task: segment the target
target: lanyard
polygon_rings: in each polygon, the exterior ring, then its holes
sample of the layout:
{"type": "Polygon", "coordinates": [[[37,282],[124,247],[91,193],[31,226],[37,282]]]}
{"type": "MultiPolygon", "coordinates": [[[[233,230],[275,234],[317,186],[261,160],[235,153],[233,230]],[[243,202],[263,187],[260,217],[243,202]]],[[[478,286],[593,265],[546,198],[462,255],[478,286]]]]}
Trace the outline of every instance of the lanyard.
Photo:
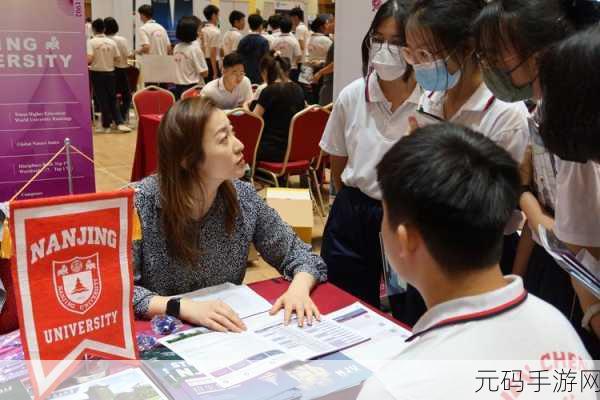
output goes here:
{"type": "Polygon", "coordinates": [[[405,342],[409,342],[434,330],[465,323],[473,321],[477,321],[496,317],[513,309],[524,303],[527,298],[528,294],[525,290],[523,293],[516,298],[504,304],[487,310],[482,311],[449,318],[441,321],[430,327],[414,334],[408,338],[407,338],[405,342]]]}

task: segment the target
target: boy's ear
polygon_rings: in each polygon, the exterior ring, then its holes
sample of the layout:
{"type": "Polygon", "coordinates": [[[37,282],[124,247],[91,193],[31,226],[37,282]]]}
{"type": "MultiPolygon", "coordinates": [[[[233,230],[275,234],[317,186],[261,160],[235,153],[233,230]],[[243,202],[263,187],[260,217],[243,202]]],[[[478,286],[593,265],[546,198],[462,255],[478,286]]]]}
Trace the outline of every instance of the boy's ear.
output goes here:
{"type": "Polygon", "coordinates": [[[421,236],[417,229],[413,226],[404,224],[400,224],[396,229],[395,233],[403,256],[408,256],[416,252],[421,244],[422,240],[421,236]]]}

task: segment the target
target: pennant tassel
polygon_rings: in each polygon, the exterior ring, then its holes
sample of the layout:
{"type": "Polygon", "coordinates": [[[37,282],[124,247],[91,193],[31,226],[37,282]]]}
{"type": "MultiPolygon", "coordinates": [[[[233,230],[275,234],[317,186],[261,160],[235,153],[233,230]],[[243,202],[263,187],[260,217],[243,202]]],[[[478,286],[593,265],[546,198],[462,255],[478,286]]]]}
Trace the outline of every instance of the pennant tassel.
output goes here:
{"type": "Polygon", "coordinates": [[[0,249],[0,258],[6,259],[10,259],[12,256],[12,243],[9,228],[8,220],[4,220],[3,227],[2,233],[3,232],[1,240],[0,249]]]}

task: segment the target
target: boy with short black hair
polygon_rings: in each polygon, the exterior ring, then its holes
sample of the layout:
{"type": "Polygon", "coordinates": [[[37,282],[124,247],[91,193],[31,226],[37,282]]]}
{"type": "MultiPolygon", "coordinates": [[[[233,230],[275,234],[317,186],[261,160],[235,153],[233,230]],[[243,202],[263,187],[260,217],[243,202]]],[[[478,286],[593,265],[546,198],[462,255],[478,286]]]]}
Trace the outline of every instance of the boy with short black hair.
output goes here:
{"type": "Polygon", "coordinates": [[[359,399],[457,398],[456,391],[463,382],[448,382],[448,371],[435,371],[437,363],[431,362],[426,372],[418,368],[411,368],[411,363],[396,361],[417,360],[536,360],[542,365],[531,365],[531,369],[540,369],[561,360],[572,360],[569,364],[580,368],[590,357],[577,334],[558,310],[524,290],[522,279],[517,276],[503,276],[499,264],[502,252],[503,232],[516,206],[520,192],[520,178],[517,164],[507,152],[482,135],[467,128],[451,124],[437,124],[418,129],[412,134],[399,140],[378,164],[378,180],[382,190],[384,214],[382,232],[385,251],[390,263],[399,275],[419,291],[427,304],[428,311],[413,328],[412,336],[399,345],[400,351],[390,358],[397,362],[388,364],[366,382],[359,399]]]}
{"type": "Polygon", "coordinates": [[[201,30],[203,49],[206,58],[206,62],[209,69],[208,80],[217,79],[220,75],[219,67],[218,63],[222,54],[222,42],[221,31],[218,26],[219,20],[219,8],[216,6],[211,4],[204,8],[203,13],[207,21],[205,25],[201,30]]]}
{"type": "Polygon", "coordinates": [[[163,55],[168,55],[171,51],[171,43],[167,32],[165,28],[153,19],[153,7],[147,4],[139,7],[138,9],[138,13],[143,24],[138,31],[138,40],[140,47],[136,52],[138,54],[163,55]]]}
{"type": "Polygon", "coordinates": [[[236,51],[224,57],[223,62],[223,77],[210,82],[202,89],[201,94],[212,99],[219,108],[226,110],[233,109],[241,106],[252,99],[253,94],[251,82],[245,75],[244,63],[243,59],[236,51]]]}
{"type": "Polygon", "coordinates": [[[262,83],[262,80],[259,69],[259,64],[262,59],[269,51],[270,46],[268,40],[262,34],[263,18],[257,14],[253,14],[248,17],[248,21],[251,32],[240,41],[237,47],[237,51],[242,57],[244,61],[245,71],[246,74],[251,81],[251,83],[258,84],[262,83]]]}
{"type": "Polygon", "coordinates": [[[233,10],[230,14],[229,19],[232,29],[226,33],[223,39],[223,52],[224,56],[225,56],[237,50],[238,45],[240,41],[244,36],[243,30],[245,29],[245,18],[246,18],[245,14],[237,10],[233,10]]]}

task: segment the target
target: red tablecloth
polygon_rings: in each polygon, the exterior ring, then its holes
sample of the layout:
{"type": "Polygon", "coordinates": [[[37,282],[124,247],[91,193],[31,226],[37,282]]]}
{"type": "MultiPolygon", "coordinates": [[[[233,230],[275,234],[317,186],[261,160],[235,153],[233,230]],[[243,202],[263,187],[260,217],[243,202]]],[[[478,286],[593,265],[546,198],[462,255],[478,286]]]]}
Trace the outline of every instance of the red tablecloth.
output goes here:
{"type": "Polygon", "coordinates": [[[157,155],[156,147],[158,127],[163,115],[151,114],[139,116],[138,130],[136,147],[132,171],[131,180],[133,182],[140,180],[156,171],[157,165],[157,155]]]}

